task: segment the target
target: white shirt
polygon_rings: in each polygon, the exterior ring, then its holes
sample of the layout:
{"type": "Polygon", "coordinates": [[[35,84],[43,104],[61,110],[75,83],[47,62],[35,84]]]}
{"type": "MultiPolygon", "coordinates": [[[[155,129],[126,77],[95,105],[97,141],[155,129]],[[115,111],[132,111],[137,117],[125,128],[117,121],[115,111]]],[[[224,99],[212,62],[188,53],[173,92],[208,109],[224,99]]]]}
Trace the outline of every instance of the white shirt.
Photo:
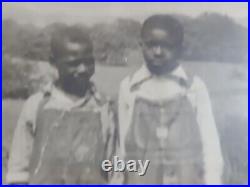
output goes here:
{"type": "MultiPolygon", "coordinates": [[[[172,73],[166,76],[153,76],[144,64],[140,69],[131,76],[127,77],[121,82],[119,96],[119,112],[120,146],[120,151],[121,157],[126,154],[125,145],[125,139],[130,125],[134,107],[135,98],[138,96],[151,100],[155,100],[170,99],[186,91],[184,87],[180,85],[175,81],[169,77],[178,77],[187,80],[187,75],[181,66],[177,67],[172,73]],[[136,84],[140,84],[140,87],[131,93],[131,90],[136,84]]],[[[200,133],[203,146],[203,153],[205,173],[205,184],[221,184],[223,168],[223,160],[219,137],[217,130],[207,89],[203,81],[198,77],[194,75],[193,81],[187,93],[187,96],[194,109],[196,110],[200,133]]]]}

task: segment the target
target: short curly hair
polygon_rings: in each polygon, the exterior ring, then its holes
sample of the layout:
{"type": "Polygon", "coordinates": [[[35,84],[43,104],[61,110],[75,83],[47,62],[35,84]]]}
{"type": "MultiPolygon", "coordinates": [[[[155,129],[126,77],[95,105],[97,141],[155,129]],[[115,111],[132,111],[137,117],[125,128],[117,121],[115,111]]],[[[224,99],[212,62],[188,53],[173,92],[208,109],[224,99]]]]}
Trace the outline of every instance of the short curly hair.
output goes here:
{"type": "Polygon", "coordinates": [[[178,47],[182,46],[184,35],[183,27],[181,23],[176,19],[172,16],[167,14],[157,14],[159,15],[154,15],[145,20],[142,26],[141,31],[141,37],[144,38],[147,33],[153,29],[156,28],[162,29],[169,33],[173,39],[175,45],[178,47]]]}
{"type": "Polygon", "coordinates": [[[62,54],[63,49],[65,45],[65,41],[75,42],[81,44],[87,45],[89,55],[92,55],[93,50],[93,46],[89,33],[88,29],[75,25],[73,26],[69,26],[63,25],[54,30],[54,32],[52,32],[50,44],[51,55],[55,58],[59,58],[62,54]]]}

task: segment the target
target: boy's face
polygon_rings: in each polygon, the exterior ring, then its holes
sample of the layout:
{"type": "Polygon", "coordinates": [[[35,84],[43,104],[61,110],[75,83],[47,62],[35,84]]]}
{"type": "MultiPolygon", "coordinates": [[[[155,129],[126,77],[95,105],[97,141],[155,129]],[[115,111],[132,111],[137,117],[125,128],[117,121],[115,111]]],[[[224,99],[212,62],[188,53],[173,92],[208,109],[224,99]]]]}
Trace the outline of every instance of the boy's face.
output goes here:
{"type": "Polygon", "coordinates": [[[79,91],[86,88],[83,88],[86,86],[89,81],[89,80],[94,73],[95,69],[94,59],[92,53],[92,51],[87,44],[78,43],[74,42],[66,41],[63,46],[62,49],[61,57],[57,58],[55,63],[59,73],[59,79],[64,85],[68,85],[68,87],[75,87],[77,92],[78,89],[79,91]]]}
{"type": "Polygon", "coordinates": [[[156,74],[160,74],[172,71],[177,65],[176,61],[179,54],[179,48],[178,48],[170,34],[166,31],[162,29],[157,28],[153,28],[150,30],[146,31],[146,32],[142,38],[142,44],[141,42],[142,52],[148,68],[152,73],[156,74]]]}

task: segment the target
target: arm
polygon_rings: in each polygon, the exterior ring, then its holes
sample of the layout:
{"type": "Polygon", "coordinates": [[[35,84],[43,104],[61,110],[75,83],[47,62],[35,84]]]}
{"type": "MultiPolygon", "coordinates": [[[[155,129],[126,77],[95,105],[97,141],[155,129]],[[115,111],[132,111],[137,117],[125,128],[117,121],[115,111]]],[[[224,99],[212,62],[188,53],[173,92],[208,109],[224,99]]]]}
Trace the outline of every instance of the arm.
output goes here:
{"type": "MultiPolygon", "coordinates": [[[[120,86],[118,101],[118,122],[117,131],[119,135],[118,138],[118,145],[115,153],[115,157],[116,156],[120,157],[118,158],[124,160],[125,153],[124,144],[125,143],[124,141],[126,129],[126,123],[128,119],[128,113],[127,94],[126,95],[128,80],[126,77],[121,83],[120,86]]],[[[111,180],[110,184],[123,184],[124,182],[124,173],[120,172],[115,172],[111,180]]]]}
{"type": "Polygon", "coordinates": [[[23,184],[28,183],[29,177],[29,173],[28,169],[29,165],[29,159],[31,154],[33,142],[34,126],[34,120],[36,108],[39,98],[39,96],[33,96],[30,98],[25,102],[16,127],[14,134],[10,151],[10,157],[8,163],[8,170],[6,178],[6,182],[9,184],[23,184]]]}
{"type": "Polygon", "coordinates": [[[127,76],[121,83],[119,92],[118,103],[118,114],[119,128],[120,140],[119,138],[120,145],[119,154],[120,157],[124,157],[125,155],[125,138],[128,126],[129,116],[129,101],[128,103],[129,97],[129,79],[127,76]]]}
{"type": "MultiPolygon", "coordinates": [[[[104,160],[112,160],[112,159],[116,152],[118,145],[118,135],[117,130],[116,115],[116,111],[115,104],[113,101],[109,101],[108,103],[103,106],[102,113],[102,122],[104,129],[103,133],[104,137],[105,145],[105,153],[104,160]]],[[[107,175],[109,181],[113,174],[113,173],[114,172],[109,172],[107,175]]]]}
{"type": "Polygon", "coordinates": [[[208,93],[207,89],[205,85],[200,79],[196,78],[196,84],[195,88],[196,96],[197,116],[197,120],[200,126],[201,138],[202,138],[203,146],[204,161],[205,175],[205,183],[208,184],[221,184],[222,182],[223,164],[223,160],[219,136],[215,122],[212,110],[211,102],[208,93]]]}

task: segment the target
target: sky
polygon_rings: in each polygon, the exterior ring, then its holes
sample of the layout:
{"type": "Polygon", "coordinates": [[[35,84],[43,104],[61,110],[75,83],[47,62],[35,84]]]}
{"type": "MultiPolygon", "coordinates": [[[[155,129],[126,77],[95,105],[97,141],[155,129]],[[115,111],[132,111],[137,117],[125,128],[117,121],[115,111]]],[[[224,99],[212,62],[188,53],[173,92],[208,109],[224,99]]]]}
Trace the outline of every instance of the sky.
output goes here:
{"type": "Polygon", "coordinates": [[[82,22],[88,25],[92,25],[101,22],[110,22],[119,17],[128,18],[132,18],[141,22],[147,17],[156,13],[174,13],[187,15],[193,17],[205,12],[215,12],[228,15],[238,21],[247,24],[248,14],[248,2],[217,2],[213,3],[203,2],[185,2],[145,3],[118,2],[114,3],[104,3],[94,2],[88,3],[84,2],[78,3],[67,2],[53,3],[45,3],[15,2],[9,2],[2,5],[3,9],[3,18],[12,18],[22,23],[32,23],[38,26],[43,26],[56,21],[72,24],[82,22]]]}

